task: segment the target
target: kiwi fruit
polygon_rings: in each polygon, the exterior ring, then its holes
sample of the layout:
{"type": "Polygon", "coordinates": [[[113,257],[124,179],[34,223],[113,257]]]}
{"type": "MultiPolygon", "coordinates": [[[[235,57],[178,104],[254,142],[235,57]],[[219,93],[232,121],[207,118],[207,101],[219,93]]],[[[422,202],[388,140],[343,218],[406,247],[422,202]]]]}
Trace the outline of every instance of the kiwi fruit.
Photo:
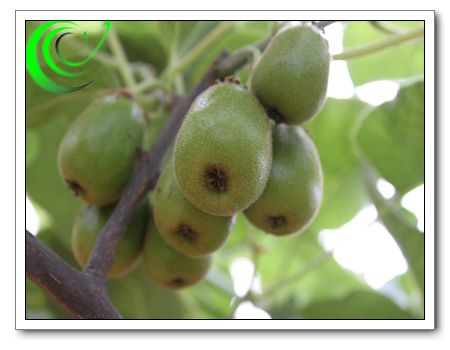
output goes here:
{"type": "Polygon", "coordinates": [[[63,138],[59,148],[57,163],[60,175],[66,184],[79,196],[88,203],[100,206],[111,204],[118,200],[133,171],[136,150],[141,147],[145,125],[145,119],[143,114],[132,99],[119,95],[111,95],[95,99],[87,108],[71,125],[63,138]]]}
{"type": "MultiPolygon", "coordinates": [[[[114,208],[113,206],[98,207],[93,205],[84,205],[78,213],[74,222],[72,233],[71,247],[74,257],[80,266],[84,267],[89,258],[97,240],[98,235],[106,223],[114,208]]],[[[142,205],[138,209],[131,222],[118,245],[114,258],[113,264],[106,275],[110,278],[122,277],[133,269],[139,261],[139,257],[143,246],[147,226],[148,212],[148,205],[142,205]]]]}
{"type": "Polygon", "coordinates": [[[269,116],[277,122],[298,125],[307,121],[317,114],[323,105],[326,96],[328,81],[330,58],[328,43],[317,28],[312,25],[305,25],[301,24],[284,28],[275,35],[257,63],[251,75],[251,90],[266,109],[269,116]]]}
{"type": "Polygon", "coordinates": [[[184,196],[180,190],[175,177],[173,169],[173,164],[169,161],[166,165],[154,191],[152,203],[154,219],[156,225],[162,237],[171,247],[187,256],[196,257],[208,255],[217,250],[225,241],[228,236],[233,223],[233,217],[213,216],[202,211],[194,207],[184,196]]]}
{"type": "Polygon", "coordinates": [[[208,271],[211,263],[211,256],[195,258],[188,257],[178,252],[169,246],[162,238],[153,221],[151,220],[148,227],[143,252],[143,266],[149,278],[158,284],[169,289],[176,290],[190,286],[198,282],[204,278],[208,271]]]}
{"type": "Polygon", "coordinates": [[[212,215],[223,216],[231,216],[249,207],[262,194],[270,172],[272,158],[271,137],[271,125],[265,111],[252,94],[242,86],[236,83],[224,82],[211,86],[197,97],[189,110],[176,138],[173,159],[175,175],[180,189],[187,199],[197,208],[212,215]]]}
{"type": "Polygon", "coordinates": [[[257,227],[266,232],[279,236],[287,235],[305,230],[318,212],[323,194],[323,176],[319,157],[315,145],[305,130],[299,127],[282,124],[276,124],[273,130],[273,160],[271,173],[266,187],[260,198],[249,208],[244,213],[247,219],[257,227]]]}

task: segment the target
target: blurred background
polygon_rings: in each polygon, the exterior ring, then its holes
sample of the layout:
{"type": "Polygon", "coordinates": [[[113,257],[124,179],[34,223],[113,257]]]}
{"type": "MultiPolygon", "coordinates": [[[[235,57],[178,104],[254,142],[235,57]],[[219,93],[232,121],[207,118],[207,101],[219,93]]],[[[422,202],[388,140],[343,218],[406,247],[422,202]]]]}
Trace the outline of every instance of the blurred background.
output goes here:
{"type": "MultiPolygon", "coordinates": [[[[157,286],[148,279],[140,266],[127,276],[109,281],[110,297],[125,318],[248,319],[400,319],[423,318],[424,266],[424,97],[423,93],[424,55],[423,36],[351,59],[331,61],[327,103],[318,116],[303,126],[309,131],[319,151],[324,173],[324,197],[320,212],[310,227],[301,234],[280,238],[263,233],[239,215],[227,243],[214,254],[212,267],[204,281],[181,292],[172,292],[157,286]]],[[[112,28],[124,49],[128,65],[142,88],[141,98],[149,113],[146,147],[151,147],[170,115],[170,101],[173,96],[187,93],[223,49],[232,52],[264,40],[281,23],[261,22],[151,22],[131,22],[112,22],[112,28]],[[168,71],[175,72],[173,82],[162,89],[156,88],[149,81],[156,80],[168,71]]],[[[70,251],[70,236],[74,217],[81,203],[60,180],[56,165],[56,155],[60,141],[70,123],[97,94],[125,85],[112,46],[105,44],[90,64],[90,74],[96,79],[89,87],[73,93],[57,95],[45,92],[27,75],[26,96],[26,228],[49,246],[74,267],[78,267],[70,251]]],[[[324,34],[335,57],[354,48],[379,42],[395,36],[400,37],[423,27],[423,22],[361,22],[335,22],[325,27],[324,34]]],[[[27,279],[26,301],[28,318],[65,318],[70,317],[36,286],[27,279]]],[[[83,56],[102,34],[101,23],[88,22],[79,24],[91,34],[87,43],[79,36],[67,41],[64,47],[68,55],[83,56]]],[[[244,84],[248,83],[251,65],[247,65],[236,74],[244,84]]],[[[27,37],[39,26],[42,22],[27,22],[27,37]]]]}

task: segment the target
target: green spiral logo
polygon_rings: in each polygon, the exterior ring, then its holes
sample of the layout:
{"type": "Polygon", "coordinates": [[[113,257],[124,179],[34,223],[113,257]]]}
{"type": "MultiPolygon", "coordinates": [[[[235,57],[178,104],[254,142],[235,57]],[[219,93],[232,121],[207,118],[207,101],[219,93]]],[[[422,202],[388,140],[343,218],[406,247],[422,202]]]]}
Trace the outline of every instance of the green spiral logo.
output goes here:
{"type": "Polygon", "coordinates": [[[87,57],[78,61],[73,61],[65,57],[61,50],[61,44],[64,38],[70,35],[81,32],[86,45],[88,41],[88,32],[82,31],[79,25],[72,21],[50,21],[39,27],[30,37],[26,47],[26,66],[30,75],[37,84],[44,89],[50,92],[59,93],[67,93],[77,91],[91,84],[93,80],[87,82],[76,86],[63,86],[57,83],[46,75],[42,69],[39,59],[41,56],[47,66],[55,73],[60,76],[68,78],[74,78],[82,76],[86,74],[86,70],[75,72],[68,71],[68,69],[76,70],[82,67],[94,57],[101,47],[105,40],[111,24],[110,20],[103,23],[105,28],[101,38],[97,45],[87,57]],[[55,62],[54,57],[58,59],[58,64],[55,62]]]}

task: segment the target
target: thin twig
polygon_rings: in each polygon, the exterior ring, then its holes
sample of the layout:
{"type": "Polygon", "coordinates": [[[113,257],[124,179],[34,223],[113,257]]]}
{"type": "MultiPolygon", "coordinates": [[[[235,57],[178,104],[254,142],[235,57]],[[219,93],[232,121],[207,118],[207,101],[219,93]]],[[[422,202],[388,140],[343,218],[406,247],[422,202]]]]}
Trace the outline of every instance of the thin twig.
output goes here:
{"type": "Polygon", "coordinates": [[[127,59],[125,51],[122,45],[118,35],[113,27],[111,27],[107,38],[109,46],[117,61],[119,71],[123,79],[126,86],[132,91],[135,85],[135,80],[131,69],[127,59]]]}
{"type": "Polygon", "coordinates": [[[385,49],[390,47],[395,46],[404,42],[416,39],[423,37],[424,33],[424,27],[419,27],[421,28],[416,28],[409,31],[390,35],[383,38],[375,42],[349,49],[341,53],[337,54],[333,56],[333,60],[348,60],[358,58],[381,51],[385,49]]]}

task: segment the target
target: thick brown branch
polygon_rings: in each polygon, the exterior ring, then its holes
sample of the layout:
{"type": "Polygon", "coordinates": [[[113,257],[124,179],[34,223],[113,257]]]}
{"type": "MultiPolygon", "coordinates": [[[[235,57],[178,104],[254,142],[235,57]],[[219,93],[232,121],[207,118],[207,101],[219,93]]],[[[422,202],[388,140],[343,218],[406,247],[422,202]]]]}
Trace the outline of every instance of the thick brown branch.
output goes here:
{"type": "Polygon", "coordinates": [[[36,284],[40,287],[57,302],[63,306],[76,318],[91,319],[118,319],[122,318],[121,316],[111,303],[108,297],[104,280],[94,278],[81,273],[74,269],[47,247],[38,240],[30,233],[26,230],[26,269],[28,277],[36,284]]]}
{"type": "Polygon", "coordinates": [[[194,99],[205,89],[216,82],[217,76],[216,65],[213,66],[189,95],[179,100],[174,109],[170,119],[157,142],[152,149],[137,166],[134,174],[108,221],[99,235],[94,250],[89,259],[84,270],[86,273],[100,276],[104,276],[110,267],[113,261],[115,251],[125,230],[129,224],[137,208],[144,199],[147,194],[154,186],[157,180],[159,174],[161,163],[174,140],[176,135],[187,112],[194,99]]]}

